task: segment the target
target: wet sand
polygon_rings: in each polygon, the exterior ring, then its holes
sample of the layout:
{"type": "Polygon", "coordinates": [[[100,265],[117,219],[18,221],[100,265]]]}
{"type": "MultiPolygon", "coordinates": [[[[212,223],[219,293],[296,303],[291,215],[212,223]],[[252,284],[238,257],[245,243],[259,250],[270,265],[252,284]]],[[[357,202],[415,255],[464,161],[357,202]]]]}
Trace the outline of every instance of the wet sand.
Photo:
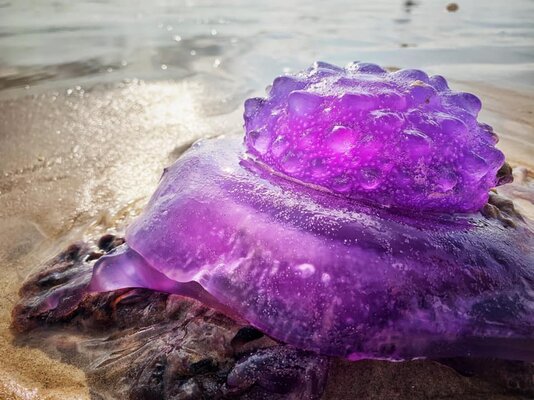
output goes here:
{"type": "Polygon", "coordinates": [[[137,83],[111,88],[99,88],[86,92],[51,94],[0,101],[3,117],[0,121],[0,171],[0,263],[2,267],[0,311],[0,399],[61,399],[67,394],[73,398],[87,398],[88,394],[83,374],[71,367],[50,359],[39,351],[12,347],[9,327],[11,309],[17,297],[17,291],[23,279],[42,262],[61,249],[66,243],[112,229],[116,229],[138,212],[156,186],[163,167],[167,165],[197,137],[228,133],[240,126],[238,109],[234,115],[224,107],[224,118],[208,104],[198,101],[207,96],[205,87],[194,82],[182,83],[159,82],[147,84],[137,83]]]}
{"type": "MultiPolygon", "coordinates": [[[[0,121],[0,221],[0,255],[2,295],[0,301],[0,398],[11,399],[86,399],[89,392],[82,372],[47,356],[39,350],[13,347],[10,329],[10,311],[17,297],[17,291],[25,277],[69,242],[97,235],[109,230],[119,230],[139,212],[156,186],[163,167],[171,163],[194,139],[221,134],[241,134],[241,98],[230,99],[223,106],[210,104],[208,99],[221,97],[222,89],[193,80],[180,82],[134,82],[112,86],[98,86],[90,90],[59,91],[42,94],[0,99],[0,107],[3,117],[0,121]]],[[[499,145],[511,163],[534,167],[534,117],[531,107],[534,97],[526,93],[458,82],[453,87],[472,90],[481,97],[484,105],[481,120],[491,123],[502,138],[499,145]]],[[[523,201],[519,208],[527,215],[534,216],[533,205],[523,201]]]]}

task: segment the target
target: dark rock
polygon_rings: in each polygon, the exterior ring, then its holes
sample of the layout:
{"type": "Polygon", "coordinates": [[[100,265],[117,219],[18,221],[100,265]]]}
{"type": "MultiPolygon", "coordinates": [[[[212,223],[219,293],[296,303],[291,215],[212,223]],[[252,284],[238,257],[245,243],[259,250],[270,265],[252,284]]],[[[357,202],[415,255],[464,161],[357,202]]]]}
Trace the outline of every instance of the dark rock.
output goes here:
{"type": "Polygon", "coordinates": [[[232,345],[235,346],[253,341],[261,338],[265,335],[262,332],[253,327],[249,326],[245,326],[238,331],[236,335],[232,340],[232,345]]]}
{"type": "Polygon", "coordinates": [[[515,227],[518,220],[523,221],[524,219],[520,213],[515,208],[513,202],[505,197],[493,192],[490,192],[488,202],[483,208],[481,212],[485,217],[497,219],[506,227],[515,227]]]}
{"type": "Polygon", "coordinates": [[[189,369],[192,375],[195,375],[208,373],[217,371],[218,367],[216,361],[210,358],[206,358],[194,363],[189,366],[189,369]]]}
{"type": "Polygon", "coordinates": [[[104,252],[108,252],[115,248],[124,243],[124,239],[120,237],[118,237],[112,234],[106,234],[99,239],[98,244],[98,248],[104,251],[104,252]]]}
{"type": "Polygon", "coordinates": [[[447,11],[451,12],[455,12],[458,11],[459,7],[457,3],[449,3],[446,7],[447,11]]]}
{"type": "MultiPolygon", "coordinates": [[[[324,388],[328,363],[326,358],[280,345],[257,330],[189,298],[141,289],[122,290],[106,293],[91,293],[86,289],[92,273],[94,247],[88,244],[76,244],[49,261],[40,272],[30,277],[20,290],[21,299],[13,311],[13,329],[18,332],[16,340],[18,344],[38,347],[84,369],[94,398],[119,399],[319,399],[324,388]]],[[[109,251],[122,243],[122,239],[106,234],[97,244],[102,250],[109,251]]]]}
{"type": "Polygon", "coordinates": [[[271,399],[308,399],[310,393],[322,393],[326,380],[324,372],[328,367],[328,360],[313,353],[303,351],[287,346],[279,346],[271,348],[260,350],[238,362],[228,376],[227,381],[231,393],[249,392],[243,397],[249,399],[262,399],[261,393],[267,392],[271,394],[271,399]]]}
{"type": "Polygon", "coordinates": [[[513,182],[513,172],[512,168],[509,164],[505,162],[497,172],[497,181],[496,185],[498,186],[513,182]]]}
{"type": "Polygon", "coordinates": [[[463,376],[471,377],[475,377],[491,383],[497,387],[496,392],[505,392],[528,398],[534,398],[534,364],[520,361],[516,361],[488,359],[453,358],[451,359],[440,359],[439,362],[449,366],[463,376]]]}
{"type": "MultiPolygon", "coordinates": [[[[13,311],[13,328],[17,333],[15,343],[37,347],[85,370],[93,398],[146,400],[174,399],[310,400],[379,399],[493,399],[534,398],[534,364],[497,360],[480,360],[463,358],[398,362],[367,360],[356,362],[328,358],[278,343],[255,328],[230,318],[192,299],[141,289],[129,289],[105,293],[90,293],[86,289],[93,268],[92,253],[103,254],[124,242],[121,238],[106,234],[98,243],[101,250],[87,243],[74,244],[44,265],[41,271],[30,277],[20,290],[21,299],[13,311]]],[[[515,211],[506,200],[492,195],[489,202],[500,213],[515,219],[515,211]]],[[[514,310],[512,303],[508,309],[498,310],[502,319],[514,310]]],[[[491,303],[481,306],[480,312],[493,312],[491,303]]]]}

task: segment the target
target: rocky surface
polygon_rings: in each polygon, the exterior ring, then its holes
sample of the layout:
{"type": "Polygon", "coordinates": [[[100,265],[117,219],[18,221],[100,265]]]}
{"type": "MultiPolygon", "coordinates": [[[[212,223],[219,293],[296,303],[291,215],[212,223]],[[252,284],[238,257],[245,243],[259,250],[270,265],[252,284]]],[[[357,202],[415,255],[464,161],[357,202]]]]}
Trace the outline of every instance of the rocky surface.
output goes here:
{"type": "Polygon", "coordinates": [[[74,244],[51,260],[21,288],[19,302],[13,310],[13,324],[17,345],[38,347],[49,354],[85,370],[93,399],[322,399],[326,400],[361,399],[508,399],[534,396],[534,366],[528,363],[492,360],[458,359],[438,360],[417,360],[404,362],[370,361],[351,362],[323,357],[278,343],[242,321],[232,319],[191,299],[179,296],[136,289],[115,291],[103,294],[89,294],[85,289],[90,277],[94,260],[122,243],[122,239],[106,234],[96,246],[89,243],[74,244]]]}
{"type": "Polygon", "coordinates": [[[302,351],[277,343],[243,322],[234,320],[194,300],[178,296],[138,289],[117,291],[103,294],[90,294],[85,291],[92,269],[92,261],[123,241],[106,235],[99,242],[99,250],[85,243],[74,244],[52,260],[38,273],[30,278],[20,291],[21,300],[13,312],[13,328],[19,333],[18,342],[42,348],[52,355],[77,365],[86,371],[94,398],[163,399],[237,398],[244,399],[319,399],[324,389],[329,360],[311,353],[302,351]]]}

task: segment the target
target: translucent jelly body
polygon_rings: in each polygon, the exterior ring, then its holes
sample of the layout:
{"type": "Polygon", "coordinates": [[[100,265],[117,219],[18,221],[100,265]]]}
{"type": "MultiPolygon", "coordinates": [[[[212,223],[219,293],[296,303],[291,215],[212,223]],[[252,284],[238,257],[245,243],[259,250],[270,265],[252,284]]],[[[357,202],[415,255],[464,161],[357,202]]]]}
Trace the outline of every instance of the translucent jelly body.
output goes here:
{"type": "Polygon", "coordinates": [[[229,314],[239,315],[271,336],[301,348],[352,359],[367,358],[405,359],[414,357],[485,356],[534,360],[534,303],[531,297],[534,236],[527,226],[518,221],[516,228],[507,228],[497,219],[488,219],[479,214],[413,214],[365,206],[351,199],[316,190],[271,174],[254,163],[244,162],[242,143],[239,137],[206,140],[198,143],[165,172],[158,188],[142,215],[129,227],[126,237],[127,246],[97,261],[91,285],[92,290],[104,291],[130,287],[143,287],[195,297],[212,306],[222,305],[229,314]]]}
{"type": "Polygon", "coordinates": [[[355,63],[343,68],[323,63],[317,63],[304,73],[276,78],[266,98],[253,98],[246,101],[244,114],[246,134],[245,142],[249,154],[279,173],[301,181],[320,186],[342,195],[385,206],[394,206],[407,209],[458,212],[478,211],[487,201],[489,189],[497,184],[496,173],[504,162],[504,155],[494,147],[497,139],[490,126],[476,121],[481,107],[481,101],[473,94],[451,91],[442,76],[428,76],[420,70],[402,70],[390,73],[375,64],[355,63]]]}

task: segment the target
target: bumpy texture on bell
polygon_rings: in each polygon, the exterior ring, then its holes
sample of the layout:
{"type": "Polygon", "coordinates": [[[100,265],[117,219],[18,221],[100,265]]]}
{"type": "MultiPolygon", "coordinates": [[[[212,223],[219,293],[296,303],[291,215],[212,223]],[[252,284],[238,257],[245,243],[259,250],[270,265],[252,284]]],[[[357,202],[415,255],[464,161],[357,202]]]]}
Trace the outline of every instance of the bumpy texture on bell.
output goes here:
{"type": "Polygon", "coordinates": [[[354,63],[342,68],[324,63],[316,63],[313,67],[296,75],[279,77],[274,82],[266,99],[258,98],[249,99],[245,104],[246,143],[249,154],[279,173],[304,182],[319,186],[346,196],[381,205],[412,209],[451,212],[470,212],[480,210],[488,200],[488,191],[497,184],[496,174],[504,161],[504,155],[494,147],[498,139],[490,126],[476,121],[481,107],[481,101],[474,95],[450,90],[445,79],[438,75],[430,77],[420,70],[402,70],[391,73],[374,64],[354,63]]]}

